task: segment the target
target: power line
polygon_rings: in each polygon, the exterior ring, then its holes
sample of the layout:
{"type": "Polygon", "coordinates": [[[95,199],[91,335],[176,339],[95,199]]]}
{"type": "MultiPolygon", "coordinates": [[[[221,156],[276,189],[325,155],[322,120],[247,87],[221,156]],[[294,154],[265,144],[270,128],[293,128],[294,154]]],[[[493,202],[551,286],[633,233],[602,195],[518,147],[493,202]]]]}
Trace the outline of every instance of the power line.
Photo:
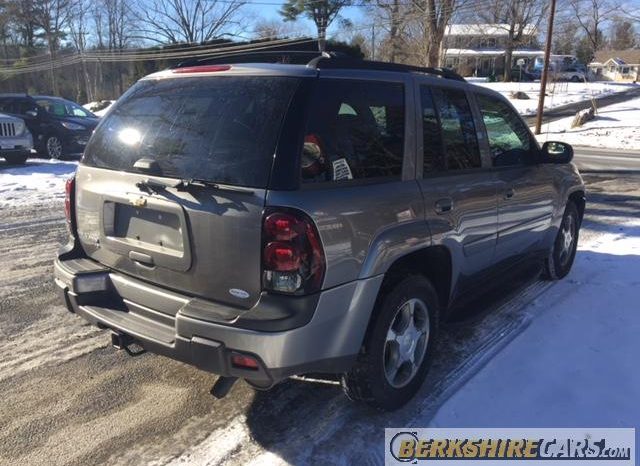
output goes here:
{"type": "MultiPolygon", "coordinates": [[[[102,51],[98,50],[78,52],[51,60],[43,60],[40,56],[37,63],[14,66],[0,67],[0,73],[15,75],[50,70],[87,62],[111,62],[109,63],[172,60],[186,58],[194,58],[218,55],[224,53],[240,52],[275,47],[281,45],[295,45],[317,41],[315,39],[308,38],[286,39],[278,39],[274,36],[257,39],[265,41],[252,44],[221,45],[217,44],[202,44],[182,46],[173,50],[125,49],[118,51],[102,51]],[[272,38],[277,40],[268,41],[272,38]]],[[[467,11],[475,11],[479,8],[488,5],[491,0],[473,0],[448,10],[451,14],[467,11]]],[[[369,30],[372,25],[366,25],[361,27],[352,29],[352,31],[369,30]]],[[[424,19],[428,19],[432,16],[421,13],[415,16],[424,19]]],[[[388,21],[378,22],[378,25],[392,25],[394,21],[388,21]]],[[[416,2],[400,4],[408,6],[417,4],[416,2]]],[[[250,0],[246,3],[261,3],[250,0]]],[[[371,5],[362,4],[361,6],[371,7],[371,5]]],[[[216,0],[232,2],[234,0],[216,0]]],[[[311,0],[321,2],[325,0],[311,0]]]]}

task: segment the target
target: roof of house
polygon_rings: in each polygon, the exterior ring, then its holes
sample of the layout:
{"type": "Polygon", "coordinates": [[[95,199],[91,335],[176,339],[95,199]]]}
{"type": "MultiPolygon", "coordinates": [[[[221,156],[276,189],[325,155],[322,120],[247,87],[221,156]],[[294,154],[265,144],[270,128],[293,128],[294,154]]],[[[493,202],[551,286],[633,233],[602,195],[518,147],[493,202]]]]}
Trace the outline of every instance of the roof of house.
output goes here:
{"type": "Polygon", "coordinates": [[[613,59],[616,61],[620,60],[622,62],[618,65],[631,64],[636,64],[640,63],[640,49],[629,49],[627,50],[613,50],[607,51],[603,50],[596,52],[593,62],[606,63],[608,60],[613,59]]]}
{"type": "MultiPolygon", "coordinates": [[[[495,36],[507,36],[509,29],[509,24],[486,24],[452,24],[448,26],[445,35],[448,36],[463,36],[467,35],[474,36],[480,35],[495,36]]],[[[536,26],[528,24],[524,26],[524,35],[529,36],[536,35],[538,31],[536,26]]]]}

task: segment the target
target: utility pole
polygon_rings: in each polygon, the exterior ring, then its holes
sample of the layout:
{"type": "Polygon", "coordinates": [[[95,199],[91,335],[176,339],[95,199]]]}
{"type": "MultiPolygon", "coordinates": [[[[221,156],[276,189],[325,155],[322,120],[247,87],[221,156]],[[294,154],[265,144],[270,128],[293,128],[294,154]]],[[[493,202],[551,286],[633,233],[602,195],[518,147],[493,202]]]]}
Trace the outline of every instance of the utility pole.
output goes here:
{"type": "Polygon", "coordinates": [[[375,60],[375,24],[372,24],[371,37],[371,59],[372,61],[375,60]]]}
{"type": "Polygon", "coordinates": [[[543,69],[541,80],[540,92],[537,112],[535,130],[535,134],[538,135],[541,133],[542,119],[544,107],[544,101],[545,97],[548,74],[551,50],[552,39],[554,20],[556,5],[556,0],[551,0],[549,20],[546,41],[543,69]]]}

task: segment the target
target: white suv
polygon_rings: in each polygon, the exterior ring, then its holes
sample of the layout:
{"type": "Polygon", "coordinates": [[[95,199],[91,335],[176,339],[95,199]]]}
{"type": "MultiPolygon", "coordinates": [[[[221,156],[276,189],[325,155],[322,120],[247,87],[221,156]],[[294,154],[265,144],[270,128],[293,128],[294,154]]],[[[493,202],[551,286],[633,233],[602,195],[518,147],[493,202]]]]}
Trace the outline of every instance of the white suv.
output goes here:
{"type": "Polygon", "coordinates": [[[553,71],[553,77],[555,81],[587,82],[587,77],[584,71],[576,67],[570,67],[563,70],[553,71]]]}
{"type": "Polygon", "coordinates": [[[0,157],[4,158],[8,163],[15,164],[24,164],[30,153],[33,147],[33,141],[32,136],[23,120],[19,118],[0,113],[0,157]]]}

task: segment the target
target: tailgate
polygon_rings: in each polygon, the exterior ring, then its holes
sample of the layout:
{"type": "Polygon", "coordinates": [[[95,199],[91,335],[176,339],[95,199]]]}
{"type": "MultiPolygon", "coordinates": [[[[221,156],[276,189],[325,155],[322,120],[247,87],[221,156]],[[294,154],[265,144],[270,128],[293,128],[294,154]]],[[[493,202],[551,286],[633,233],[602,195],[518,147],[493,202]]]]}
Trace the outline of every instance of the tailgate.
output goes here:
{"type": "Polygon", "coordinates": [[[80,165],[76,177],[76,210],[79,240],[88,256],[111,268],[181,292],[248,308],[255,304],[261,291],[261,224],[265,193],[263,189],[253,189],[246,192],[233,192],[208,188],[186,192],[167,187],[162,194],[147,194],[136,188],[136,183],[147,178],[143,175],[88,167],[80,165]]]}

